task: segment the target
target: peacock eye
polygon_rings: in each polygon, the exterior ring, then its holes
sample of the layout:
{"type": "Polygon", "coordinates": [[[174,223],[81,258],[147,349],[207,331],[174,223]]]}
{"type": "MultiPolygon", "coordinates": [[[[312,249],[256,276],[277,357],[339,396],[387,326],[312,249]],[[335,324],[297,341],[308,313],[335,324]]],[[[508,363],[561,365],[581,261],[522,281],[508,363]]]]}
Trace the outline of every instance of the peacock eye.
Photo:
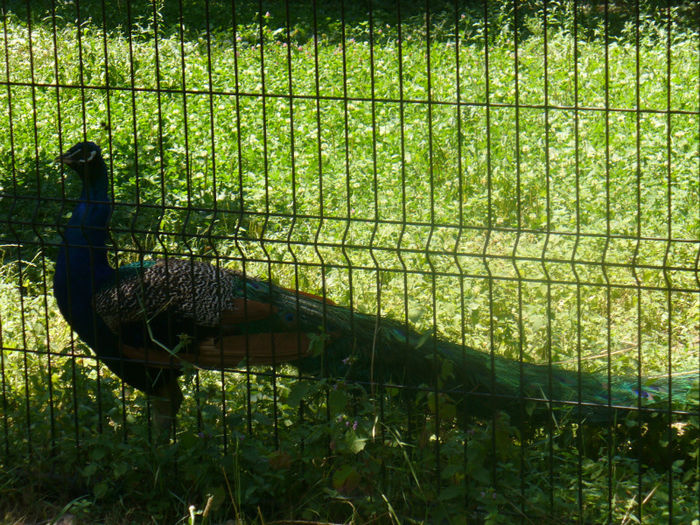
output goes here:
{"type": "Polygon", "coordinates": [[[95,157],[97,154],[97,152],[95,151],[91,151],[87,158],[88,159],[82,158],[81,157],[78,161],[78,162],[83,163],[88,163],[92,161],[95,157]]]}

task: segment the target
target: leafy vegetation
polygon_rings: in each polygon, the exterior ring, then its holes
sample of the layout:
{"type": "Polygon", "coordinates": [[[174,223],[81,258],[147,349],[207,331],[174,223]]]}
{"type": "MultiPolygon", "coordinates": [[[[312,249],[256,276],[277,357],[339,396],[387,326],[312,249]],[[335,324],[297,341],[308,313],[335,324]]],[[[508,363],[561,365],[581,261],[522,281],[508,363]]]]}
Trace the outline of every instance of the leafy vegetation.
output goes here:
{"type": "Polygon", "coordinates": [[[521,9],[434,5],[429,17],[408,4],[371,11],[355,6],[264,3],[261,8],[220,2],[5,3],[0,103],[0,209],[4,230],[0,252],[0,345],[3,349],[0,430],[0,511],[20,519],[31,505],[37,517],[55,518],[66,512],[91,522],[202,521],[292,519],[367,522],[505,522],[514,519],[553,522],[653,521],[698,523],[698,419],[661,415],[641,426],[632,418],[598,431],[576,425],[576,413],[534,432],[498,413],[490,420],[457,425],[449,398],[425,392],[408,397],[389,387],[368,393],[355,384],[297,380],[293,369],[264,369],[225,374],[189,371],[176,442],[166,447],[152,429],[148,400],[111,376],[73,336],[55,307],[50,290],[57,228],[68,216],[79,185],[51,162],[57,153],[85,137],[101,143],[113,172],[115,264],[161,253],[203,256],[371,312],[377,311],[475,347],[530,361],[645,376],[698,372],[699,307],[697,257],[700,232],[698,31],[678,7],[667,13],[642,8],[639,22],[611,8],[607,15],[585,4],[575,13],[568,2],[526,3],[521,9]],[[644,434],[653,425],[668,429],[661,443],[644,443],[644,434]]]}

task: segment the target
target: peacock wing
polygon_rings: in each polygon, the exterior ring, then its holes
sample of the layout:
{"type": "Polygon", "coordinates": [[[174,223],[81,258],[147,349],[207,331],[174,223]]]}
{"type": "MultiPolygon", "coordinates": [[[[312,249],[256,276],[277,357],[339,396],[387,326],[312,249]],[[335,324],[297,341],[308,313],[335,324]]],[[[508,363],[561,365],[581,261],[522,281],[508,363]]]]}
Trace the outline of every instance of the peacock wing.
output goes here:
{"type": "MultiPolygon", "coordinates": [[[[240,273],[196,261],[177,259],[163,259],[119,267],[114,283],[100,290],[95,297],[95,309],[115,335],[123,333],[136,323],[148,323],[153,332],[168,323],[158,324],[158,318],[167,316],[197,325],[199,335],[182,348],[163,348],[163,344],[122,345],[122,351],[129,358],[142,361],[152,366],[169,367],[180,366],[184,360],[206,368],[233,368],[245,359],[252,364],[267,364],[290,361],[306,354],[310,346],[309,336],[297,330],[295,322],[289,322],[288,315],[278,315],[278,308],[257,294],[255,299],[242,296],[251,283],[260,289],[267,287],[265,283],[252,279],[244,279],[240,273]]],[[[159,341],[174,340],[167,334],[155,333],[153,338],[159,341]]]]}
{"type": "Polygon", "coordinates": [[[112,331],[117,333],[123,325],[135,322],[152,319],[166,312],[175,318],[182,318],[204,327],[216,327],[220,325],[222,312],[236,308],[236,300],[239,278],[235,272],[197,261],[178,259],[162,259],[151,262],[138,263],[121,267],[116,273],[114,282],[98,291],[95,297],[95,309],[112,331]]]}

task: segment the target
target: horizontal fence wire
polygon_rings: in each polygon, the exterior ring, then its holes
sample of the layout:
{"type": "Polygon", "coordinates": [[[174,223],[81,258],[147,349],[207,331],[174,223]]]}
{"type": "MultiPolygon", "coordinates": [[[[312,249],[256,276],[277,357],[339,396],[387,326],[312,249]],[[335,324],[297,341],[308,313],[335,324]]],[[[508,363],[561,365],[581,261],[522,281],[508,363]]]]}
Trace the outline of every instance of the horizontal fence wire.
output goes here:
{"type": "Polygon", "coordinates": [[[458,101],[427,99],[367,97],[291,94],[286,93],[202,90],[192,90],[177,88],[158,88],[115,86],[63,84],[59,83],[25,82],[14,82],[10,81],[3,84],[14,87],[44,88],[107,91],[167,95],[220,96],[228,97],[233,96],[254,99],[266,98],[283,100],[287,102],[296,101],[363,102],[389,104],[398,104],[426,106],[432,105],[437,106],[514,109],[514,108],[543,110],[547,109],[589,112],[620,113],[674,115],[696,115],[698,111],[671,108],[665,109],[646,108],[604,107],[555,104],[538,104],[494,102],[458,101]]]}
{"type": "MultiPolygon", "coordinates": [[[[13,511],[21,485],[85,520],[103,520],[114,501],[133,501],[132,515],[164,522],[205,514],[225,519],[441,522],[464,516],[464,522],[535,521],[690,523],[698,520],[700,469],[697,462],[700,364],[700,11],[694,2],[676,0],[362,2],[299,0],[138,2],[2,0],[0,91],[0,291],[1,474],[0,513],[13,511]],[[141,303],[146,352],[129,358],[124,352],[135,336],[126,329],[111,332],[120,353],[103,353],[86,336],[103,324],[94,292],[102,273],[100,249],[90,251],[85,273],[68,279],[66,298],[54,283],[64,251],[103,234],[105,226],[88,214],[71,230],[69,219],[105,203],[113,200],[106,253],[111,267],[163,261],[189,261],[193,303],[222,302],[228,278],[235,279],[246,316],[261,305],[303,322],[303,308],[317,309],[294,343],[309,339],[306,359],[283,359],[271,334],[271,361],[256,361],[260,318],[239,326],[194,326],[173,314],[177,299],[151,312],[141,303]],[[219,366],[184,365],[159,370],[145,387],[128,379],[124,369],[152,364],[155,356],[207,341],[218,344],[219,366]],[[83,140],[98,143],[107,168],[106,198],[55,158],[83,140]],[[195,275],[202,261],[216,268],[216,290],[206,297],[195,275]],[[82,284],[91,293],[83,322],[63,316],[78,302],[82,284]],[[226,337],[241,337],[245,359],[224,363],[226,337]],[[294,314],[272,300],[276,285],[291,292],[294,314]],[[33,476],[30,464],[55,476],[63,488],[51,489],[52,477],[33,476]],[[173,383],[185,400],[170,414],[173,383]],[[154,486],[152,500],[138,495],[144,482],[154,486]]],[[[67,257],[69,269],[86,261],[67,257]]],[[[41,508],[36,519],[55,519],[41,508]]]]}

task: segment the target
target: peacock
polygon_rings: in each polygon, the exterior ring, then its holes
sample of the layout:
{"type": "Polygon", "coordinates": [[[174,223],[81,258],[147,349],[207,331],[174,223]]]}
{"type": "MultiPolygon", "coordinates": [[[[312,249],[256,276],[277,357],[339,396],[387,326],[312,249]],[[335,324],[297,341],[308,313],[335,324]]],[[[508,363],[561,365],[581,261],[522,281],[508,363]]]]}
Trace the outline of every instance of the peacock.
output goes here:
{"type": "Polygon", "coordinates": [[[364,385],[392,384],[437,391],[453,400],[461,412],[470,416],[490,416],[501,410],[513,417],[532,416],[530,409],[523,411],[524,400],[532,400],[539,411],[571,409],[588,421],[609,422],[617,411],[637,407],[698,411],[698,376],[674,378],[670,397],[668,380],[650,380],[627,377],[609,379],[607,375],[572,371],[552,366],[524,363],[447,341],[429,333],[420,333],[395,320],[357,312],[321,297],[276,285],[233,270],[190,259],[167,258],[111,268],[108,258],[107,238],[112,207],[108,186],[108,171],[99,147],[94,142],[80,142],[55,159],[77,172],[82,182],[82,193],[64,229],[55,267],[54,293],[60,311],[72,328],[108,368],[128,384],[152,396],[154,409],[162,424],[168,425],[176,415],[183,398],[178,382],[185,362],[207,369],[235,369],[245,362],[254,365],[291,363],[304,375],[334,377],[364,385]]]}

